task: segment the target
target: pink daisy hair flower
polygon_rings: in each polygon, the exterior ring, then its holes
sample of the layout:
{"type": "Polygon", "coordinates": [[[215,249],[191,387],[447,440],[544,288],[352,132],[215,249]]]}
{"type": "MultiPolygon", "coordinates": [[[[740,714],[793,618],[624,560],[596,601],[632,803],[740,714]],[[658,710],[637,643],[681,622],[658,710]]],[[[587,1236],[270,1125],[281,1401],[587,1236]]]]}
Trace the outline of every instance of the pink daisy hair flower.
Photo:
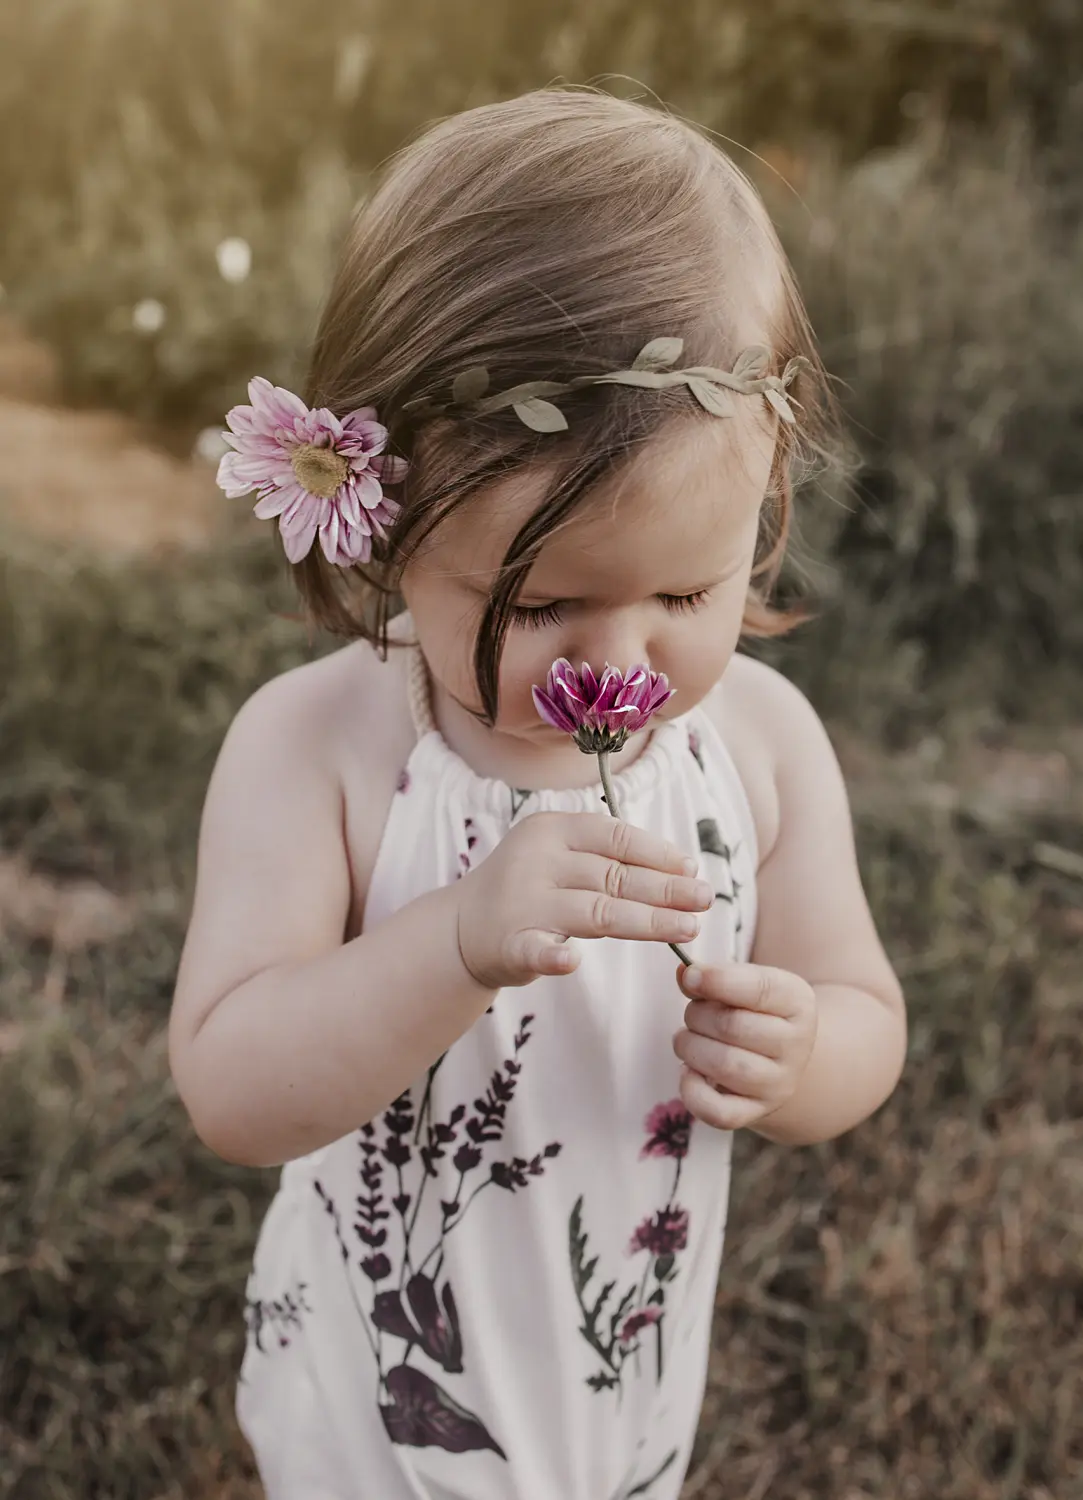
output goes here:
{"type": "MultiPolygon", "coordinates": [[[[550,666],[544,687],[532,686],[533,702],[543,721],[571,735],[582,752],[597,755],[605,803],[612,817],[621,816],[609,765],[609,755],[622,749],[628,737],[643,728],[655,712],[675,694],[664,673],[655,673],[645,665],[632,666],[626,674],[607,663],[599,677],[585,661],[578,674],[567,658],[559,658],[550,666]]],[[[672,942],[668,945],[686,965],[692,960],[680,946],[672,942]]]]}
{"type": "Polygon", "coordinates": [[[389,431],[376,420],[376,407],[360,408],[340,418],[326,408],[309,409],[296,394],[256,376],[247,387],[251,404],[234,406],[225,417],[231,431],[222,434],[233,450],[221,458],[216,481],[229,498],[240,498],[256,490],[259,498],[252,512],[262,520],[277,517],[286,555],[291,563],[301,562],[317,537],[328,561],[344,568],[371,559],[373,535],[383,538],[402,507],[384,493],[384,486],[400,483],[408,469],[406,461],[384,453],[389,431]]]}

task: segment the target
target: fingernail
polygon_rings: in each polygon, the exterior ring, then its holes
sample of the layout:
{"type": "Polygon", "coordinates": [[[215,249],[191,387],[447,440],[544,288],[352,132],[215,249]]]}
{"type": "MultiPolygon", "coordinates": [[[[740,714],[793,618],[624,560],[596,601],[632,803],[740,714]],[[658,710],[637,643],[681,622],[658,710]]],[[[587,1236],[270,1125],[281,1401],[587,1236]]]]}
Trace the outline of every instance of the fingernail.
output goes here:
{"type": "Polygon", "coordinates": [[[690,876],[694,876],[698,873],[699,865],[698,860],[692,857],[688,857],[684,859],[683,868],[684,873],[690,876]]]}
{"type": "Polygon", "coordinates": [[[701,880],[696,882],[693,891],[693,895],[697,903],[708,904],[712,902],[714,897],[713,887],[707,882],[701,880]]]}
{"type": "Polygon", "coordinates": [[[697,936],[700,929],[699,922],[696,917],[683,913],[677,920],[677,925],[680,936],[690,938],[697,936]]]}
{"type": "Polygon", "coordinates": [[[702,972],[697,966],[691,966],[685,970],[682,981],[683,985],[687,988],[698,988],[703,980],[702,972]]]}

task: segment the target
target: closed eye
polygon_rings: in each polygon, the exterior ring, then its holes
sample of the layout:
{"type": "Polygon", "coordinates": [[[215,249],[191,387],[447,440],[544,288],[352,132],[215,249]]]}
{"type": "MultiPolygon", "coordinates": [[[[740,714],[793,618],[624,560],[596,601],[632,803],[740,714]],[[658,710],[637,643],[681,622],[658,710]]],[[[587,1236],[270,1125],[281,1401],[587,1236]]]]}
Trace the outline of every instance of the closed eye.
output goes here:
{"type": "MultiPolygon", "coordinates": [[[[544,605],[532,607],[514,606],[511,611],[510,618],[513,625],[530,629],[539,629],[559,624],[563,617],[559,601],[544,605]]],[[[656,596],[666,610],[675,614],[692,612],[706,604],[711,589],[702,589],[688,595],[667,595],[661,594],[656,596]]]]}

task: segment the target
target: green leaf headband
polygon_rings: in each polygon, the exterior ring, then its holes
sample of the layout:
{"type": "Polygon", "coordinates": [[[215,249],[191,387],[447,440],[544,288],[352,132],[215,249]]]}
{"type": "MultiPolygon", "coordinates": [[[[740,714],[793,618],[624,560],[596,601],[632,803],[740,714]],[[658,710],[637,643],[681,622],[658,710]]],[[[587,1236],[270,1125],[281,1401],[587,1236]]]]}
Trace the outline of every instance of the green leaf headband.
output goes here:
{"type": "Polygon", "coordinates": [[[523,383],[500,393],[488,395],[489,371],[477,365],[459,373],[452,382],[452,401],[438,405],[419,398],[404,404],[404,409],[426,417],[458,412],[486,415],[510,407],[527,427],[539,432],[565,431],[569,425],[563,413],[548,398],[593,385],[616,384],[659,389],[685,384],[701,406],[712,415],[726,417],[736,414],[729,391],[747,395],[762,394],[781,419],[794,425],[793,399],[786,390],[809,361],[800,355],[789,360],[780,376],[770,374],[771,352],[762,344],[745,348],[729,372],[709,367],[696,367],[685,370],[670,369],[683,352],[683,339],[664,337],[651,340],[641,349],[630,369],[572,378],[569,382],[537,381],[523,383]]]}

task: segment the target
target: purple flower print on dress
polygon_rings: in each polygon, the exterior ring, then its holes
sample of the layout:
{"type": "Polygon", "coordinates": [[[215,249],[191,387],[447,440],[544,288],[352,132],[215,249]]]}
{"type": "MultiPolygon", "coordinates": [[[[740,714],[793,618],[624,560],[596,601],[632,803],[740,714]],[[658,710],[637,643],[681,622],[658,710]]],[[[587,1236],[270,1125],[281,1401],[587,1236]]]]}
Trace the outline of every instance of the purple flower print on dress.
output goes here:
{"type": "Polygon", "coordinates": [[[306,1299],[307,1284],[295,1280],[292,1290],[285,1291],[277,1299],[245,1298],[245,1317],[249,1340],[259,1352],[266,1353],[266,1347],[262,1341],[265,1333],[272,1333],[279,1348],[288,1348],[291,1342],[289,1330],[300,1331],[303,1325],[302,1314],[309,1314],[314,1311],[306,1299]]]}
{"type": "Polygon", "coordinates": [[[674,1207],[665,1207],[637,1227],[630,1241],[628,1253],[633,1254],[645,1249],[654,1256],[672,1255],[676,1251],[687,1247],[688,1214],[686,1210],[674,1207]]]}
{"type": "Polygon", "coordinates": [[[638,1372],[640,1343],[635,1334],[654,1327],[657,1379],[661,1383],[663,1372],[663,1327],[667,1285],[678,1277],[677,1257],[688,1245],[689,1215],[675,1200],[684,1159],[688,1154],[693,1117],[679,1098],[654,1105],[643,1119],[647,1137],[639,1158],[661,1157],[676,1163],[667,1203],[641,1221],[629,1239],[626,1256],[645,1253],[648,1258],[638,1285],[628,1286],[616,1307],[604,1321],[601,1314],[617,1284],[617,1278],[606,1280],[592,1302],[586,1293],[599,1257],[586,1258],[588,1237],[582,1226],[583,1194],[576,1200],[570,1217],[569,1230],[573,1282],[582,1313],[580,1331],[606,1367],[587,1377],[587,1384],[596,1391],[614,1388],[622,1392],[623,1368],[627,1358],[634,1358],[638,1372]],[[653,1275],[654,1289],[647,1290],[653,1275]]]}
{"type": "Polygon", "coordinates": [[[466,844],[466,851],[460,851],[458,856],[459,868],[456,873],[456,879],[461,878],[471,870],[471,862],[470,853],[478,842],[474,822],[471,817],[466,817],[464,821],[464,832],[466,844]]]}
{"type": "MultiPolygon", "coordinates": [[[[359,1129],[361,1191],[355,1200],[353,1232],[363,1248],[360,1257],[348,1238],[339,1208],[317,1179],[313,1185],[331,1222],[355,1306],[372,1343],[379,1375],[378,1409],[391,1442],[407,1447],[438,1447],[451,1454],[485,1450],[504,1460],[507,1455],[482,1418],[459,1403],[446,1377],[464,1374],[469,1361],[453,1288],[444,1264],[446,1242],[482,1192],[499,1189],[512,1195],[545,1174],[547,1163],[560,1154],[562,1144],[552,1140],[529,1158],[492,1159],[484,1147],[504,1140],[507,1112],[514,1099],[533,1014],[523,1014],[511,1055],[490,1076],[488,1086],[472,1105],[456,1104],[445,1121],[433,1119],[432,1085],[448,1053],[432,1064],[419,1108],[409,1088],[376,1120],[359,1129]],[[430,1249],[420,1246],[419,1212],[430,1181],[439,1180],[452,1196],[439,1199],[440,1229],[430,1249]],[[356,1265],[371,1284],[372,1307],[365,1307],[351,1269],[356,1265]],[[386,1347],[389,1340],[403,1340],[406,1349],[399,1356],[386,1347]],[[447,1158],[456,1175],[442,1174],[439,1163],[447,1158]],[[415,1351],[429,1364],[411,1363],[415,1351]],[[480,1180],[467,1181],[480,1166],[480,1180]]],[[[477,842],[472,820],[466,821],[467,848],[477,842]]]]}
{"type": "Polygon", "coordinates": [[[230,431],[222,435],[233,450],[221,458],[216,481],[230,499],[257,492],[259,497],[253,513],[262,520],[278,517],[284,550],[290,563],[298,563],[308,554],[317,536],[328,562],[346,567],[370,561],[373,535],[383,538],[402,507],[384,493],[384,486],[400,483],[408,469],[405,460],[384,454],[389,434],[371,406],[355,410],[340,418],[327,408],[309,409],[297,395],[258,376],[247,387],[251,404],[234,406],[226,416],[230,431]]]}
{"type": "Polygon", "coordinates": [[[690,753],[696,761],[701,771],[704,771],[704,763],[701,738],[698,732],[694,727],[690,727],[688,733],[688,745],[690,753]]]}
{"type": "Polygon", "coordinates": [[[679,1097],[655,1106],[648,1114],[645,1123],[649,1137],[640,1152],[640,1159],[649,1156],[664,1156],[682,1158],[687,1154],[693,1117],[679,1097]]]}
{"type": "Polygon", "coordinates": [[[620,1332],[619,1337],[621,1344],[629,1344],[636,1334],[642,1329],[656,1324],[662,1315],[660,1307],[654,1306],[639,1311],[630,1315],[625,1321],[620,1332]]]}

